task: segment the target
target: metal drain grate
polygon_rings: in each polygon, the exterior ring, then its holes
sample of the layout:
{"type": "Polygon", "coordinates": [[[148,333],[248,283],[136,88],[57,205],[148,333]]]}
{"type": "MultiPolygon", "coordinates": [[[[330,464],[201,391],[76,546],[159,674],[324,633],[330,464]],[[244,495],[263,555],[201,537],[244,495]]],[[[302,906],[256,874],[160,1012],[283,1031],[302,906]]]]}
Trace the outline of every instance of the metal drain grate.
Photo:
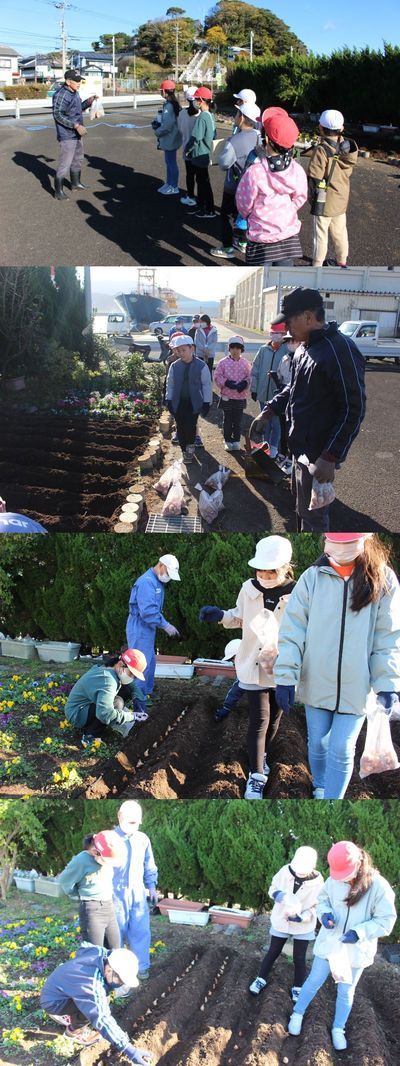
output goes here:
{"type": "Polygon", "coordinates": [[[183,516],[165,517],[160,514],[150,513],[146,528],[146,533],[181,533],[185,534],[194,533],[203,533],[201,518],[198,516],[193,517],[189,516],[183,516]]]}

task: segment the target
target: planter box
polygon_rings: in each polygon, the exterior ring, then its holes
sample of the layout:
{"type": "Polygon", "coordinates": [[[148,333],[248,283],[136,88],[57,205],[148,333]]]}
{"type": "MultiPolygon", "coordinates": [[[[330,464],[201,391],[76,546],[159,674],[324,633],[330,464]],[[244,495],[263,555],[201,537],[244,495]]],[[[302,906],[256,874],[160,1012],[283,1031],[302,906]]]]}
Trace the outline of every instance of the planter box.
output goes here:
{"type": "Polygon", "coordinates": [[[58,881],[44,877],[35,879],[35,891],[36,893],[58,898],[64,897],[64,893],[61,885],[58,881]]]}
{"type": "Polygon", "coordinates": [[[66,642],[50,642],[36,642],[35,646],[41,661],[48,662],[59,662],[61,663],[70,662],[78,658],[81,645],[76,643],[66,642]]]}
{"type": "Polygon", "coordinates": [[[13,879],[18,890],[29,892],[35,892],[35,878],[25,877],[20,877],[16,874],[13,879]]]}
{"type": "Polygon", "coordinates": [[[209,911],[212,923],[215,924],[227,925],[234,924],[243,928],[247,928],[254,917],[254,912],[250,910],[239,910],[223,907],[213,906],[209,911]]]}
{"type": "Polygon", "coordinates": [[[164,898],[158,902],[158,907],[162,915],[168,916],[169,911],[201,912],[204,908],[204,904],[202,902],[190,901],[183,899],[179,899],[181,900],[164,898]]]}
{"type": "Polygon", "coordinates": [[[228,679],[236,679],[236,671],[233,663],[227,663],[221,660],[212,660],[199,658],[194,660],[193,664],[196,675],[201,676],[208,676],[213,677],[220,676],[225,677],[228,679]]]}
{"type": "Polygon", "coordinates": [[[2,639],[1,644],[1,652],[3,656],[7,656],[14,657],[26,660],[30,660],[36,657],[36,645],[34,640],[28,639],[18,640],[6,639],[2,639]]]}
{"type": "Polygon", "coordinates": [[[178,663],[166,662],[164,663],[156,662],[155,677],[158,678],[192,678],[194,674],[194,666],[189,663],[178,663]]]}
{"type": "Polygon", "coordinates": [[[206,926],[209,921],[209,913],[204,911],[200,912],[196,912],[189,910],[185,910],[169,910],[168,915],[169,921],[173,924],[181,924],[193,926],[206,926]]]}

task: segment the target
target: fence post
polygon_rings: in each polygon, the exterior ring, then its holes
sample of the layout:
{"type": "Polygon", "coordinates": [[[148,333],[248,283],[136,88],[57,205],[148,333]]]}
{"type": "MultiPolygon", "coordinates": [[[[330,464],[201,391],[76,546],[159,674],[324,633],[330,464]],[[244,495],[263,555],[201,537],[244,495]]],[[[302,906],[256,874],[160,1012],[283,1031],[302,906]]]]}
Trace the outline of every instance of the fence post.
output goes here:
{"type": "Polygon", "coordinates": [[[16,97],[15,102],[15,118],[18,119],[20,118],[20,106],[19,99],[20,98],[16,97]]]}

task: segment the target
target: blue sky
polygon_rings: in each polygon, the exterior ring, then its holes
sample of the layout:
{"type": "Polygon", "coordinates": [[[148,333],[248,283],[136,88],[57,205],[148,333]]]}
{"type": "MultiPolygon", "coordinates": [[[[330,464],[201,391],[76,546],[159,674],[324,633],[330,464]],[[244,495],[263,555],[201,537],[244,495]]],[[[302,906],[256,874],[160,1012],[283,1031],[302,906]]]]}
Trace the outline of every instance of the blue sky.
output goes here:
{"type": "MultiPolygon", "coordinates": [[[[284,0],[279,4],[262,3],[258,5],[270,9],[287,23],[312,51],[327,54],[337,47],[347,46],[381,48],[383,40],[393,44],[398,43],[400,38],[400,6],[397,0],[354,0],[353,4],[345,0],[338,0],[326,7],[316,0],[300,3],[296,0],[284,0]]],[[[71,48],[88,50],[101,33],[124,31],[129,32],[145,19],[137,13],[140,7],[148,18],[156,18],[163,14],[169,5],[155,0],[149,0],[143,7],[135,0],[133,4],[127,0],[119,0],[112,6],[105,0],[83,0],[83,4],[71,1],[71,7],[66,12],[66,24],[71,48]]],[[[24,54],[53,50],[59,46],[59,12],[50,0],[2,0],[0,19],[0,42],[16,48],[24,54]]],[[[190,0],[180,4],[189,16],[203,18],[211,6],[190,0]]]]}

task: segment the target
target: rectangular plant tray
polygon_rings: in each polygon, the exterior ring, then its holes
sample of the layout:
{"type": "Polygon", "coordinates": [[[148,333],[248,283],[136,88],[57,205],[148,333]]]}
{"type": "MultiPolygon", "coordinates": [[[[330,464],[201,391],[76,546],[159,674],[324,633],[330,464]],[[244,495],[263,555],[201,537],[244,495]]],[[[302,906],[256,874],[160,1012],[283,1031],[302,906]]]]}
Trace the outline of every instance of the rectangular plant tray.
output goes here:
{"type": "Polygon", "coordinates": [[[181,924],[193,926],[206,926],[209,921],[209,913],[204,911],[200,912],[196,912],[188,910],[169,910],[168,913],[169,921],[173,924],[181,924]]]}
{"type": "Polygon", "coordinates": [[[181,900],[164,898],[157,903],[161,914],[165,916],[172,910],[177,911],[181,910],[185,911],[198,912],[203,910],[204,906],[203,902],[191,901],[184,899],[179,899],[181,900]]]}
{"type": "Polygon", "coordinates": [[[35,892],[35,880],[34,878],[14,876],[14,881],[17,889],[22,891],[29,892],[35,892]]]}
{"type": "Polygon", "coordinates": [[[51,641],[47,642],[37,642],[35,646],[37,650],[40,660],[46,662],[71,662],[78,658],[81,645],[76,643],[51,641]]]}
{"type": "Polygon", "coordinates": [[[2,639],[1,644],[1,652],[3,656],[15,657],[26,660],[30,660],[37,657],[36,646],[34,640],[20,640],[2,639]]]}
{"type": "Polygon", "coordinates": [[[208,676],[212,677],[221,676],[234,679],[236,675],[235,667],[233,663],[228,663],[221,660],[213,660],[199,658],[194,660],[193,665],[196,675],[201,676],[208,676]]]}
{"type": "Polygon", "coordinates": [[[62,887],[59,882],[44,878],[37,878],[35,881],[35,891],[36,893],[58,898],[64,897],[64,893],[62,887]]]}
{"type": "Polygon", "coordinates": [[[156,663],[155,678],[191,678],[194,674],[194,666],[190,664],[156,663]]]}
{"type": "Polygon", "coordinates": [[[250,910],[240,910],[214,906],[209,911],[212,923],[217,924],[226,925],[235,924],[243,928],[247,928],[254,916],[254,912],[250,910]]]}

